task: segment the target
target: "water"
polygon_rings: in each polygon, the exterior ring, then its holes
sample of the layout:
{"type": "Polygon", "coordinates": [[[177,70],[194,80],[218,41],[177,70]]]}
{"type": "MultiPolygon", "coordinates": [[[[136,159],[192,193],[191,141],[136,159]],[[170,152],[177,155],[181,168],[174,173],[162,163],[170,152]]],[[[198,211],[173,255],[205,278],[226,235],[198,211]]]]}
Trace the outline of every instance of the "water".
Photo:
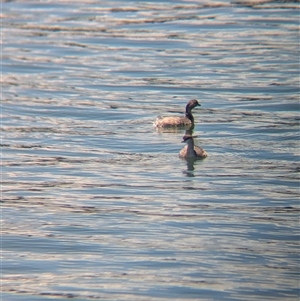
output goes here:
{"type": "Polygon", "coordinates": [[[290,300],[299,300],[299,9],[297,1],[202,1],[54,1],[8,1],[2,3],[2,156],[2,300],[290,300]],[[194,109],[196,143],[207,151],[209,158],[189,164],[178,157],[184,130],[155,130],[151,124],[159,114],[182,114],[186,103],[191,97],[200,100],[202,107],[194,109]]]}

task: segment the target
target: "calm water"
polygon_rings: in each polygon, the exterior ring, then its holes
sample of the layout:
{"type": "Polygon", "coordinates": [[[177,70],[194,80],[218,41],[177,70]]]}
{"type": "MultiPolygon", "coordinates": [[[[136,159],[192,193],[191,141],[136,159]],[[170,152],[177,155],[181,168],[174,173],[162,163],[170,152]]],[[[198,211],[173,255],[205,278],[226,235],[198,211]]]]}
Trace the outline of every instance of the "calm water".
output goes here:
{"type": "Polygon", "coordinates": [[[2,164],[2,300],[204,300],[299,300],[299,3],[295,1],[53,1],[18,1],[2,2],[2,164]],[[151,124],[159,114],[182,114],[186,103],[191,97],[200,100],[202,107],[194,109],[196,143],[207,151],[209,158],[192,164],[178,158],[184,129],[157,131],[151,124]]]}

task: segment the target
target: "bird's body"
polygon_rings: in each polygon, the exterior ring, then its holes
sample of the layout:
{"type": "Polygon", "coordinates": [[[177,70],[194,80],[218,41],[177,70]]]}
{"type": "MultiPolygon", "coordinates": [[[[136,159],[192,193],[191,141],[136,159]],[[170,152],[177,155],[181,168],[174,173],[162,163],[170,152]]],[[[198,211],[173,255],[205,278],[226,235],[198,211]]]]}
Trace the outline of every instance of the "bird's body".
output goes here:
{"type": "Polygon", "coordinates": [[[194,143],[193,136],[185,135],[183,138],[182,144],[184,142],[186,142],[188,144],[182,148],[179,153],[179,157],[181,158],[188,159],[203,159],[207,157],[207,154],[205,150],[198,146],[195,146],[194,143]]]}
{"type": "Polygon", "coordinates": [[[194,124],[194,118],[191,112],[192,109],[197,106],[200,106],[199,102],[195,99],[193,99],[188,102],[186,106],[185,116],[171,116],[163,117],[159,116],[155,121],[153,125],[156,127],[168,127],[193,126],[194,124]]]}
{"type": "Polygon", "coordinates": [[[186,126],[190,126],[192,125],[192,121],[188,118],[187,117],[171,116],[164,117],[158,116],[154,124],[155,127],[171,127],[186,126]]]}

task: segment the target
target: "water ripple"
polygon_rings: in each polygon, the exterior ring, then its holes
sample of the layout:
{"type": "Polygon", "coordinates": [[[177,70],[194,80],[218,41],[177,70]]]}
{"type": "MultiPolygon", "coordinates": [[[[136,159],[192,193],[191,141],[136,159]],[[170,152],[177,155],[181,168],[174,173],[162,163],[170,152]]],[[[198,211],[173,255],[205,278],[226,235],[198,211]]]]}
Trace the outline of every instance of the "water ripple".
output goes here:
{"type": "Polygon", "coordinates": [[[226,1],[193,3],[179,0],[174,2],[104,1],[63,2],[54,0],[46,2],[5,1],[2,5],[2,33],[4,46],[2,58],[1,146],[2,152],[2,297],[6,300],[88,300],[189,300],[299,300],[299,56],[299,1],[226,1]],[[197,97],[202,106],[194,110],[196,143],[208,152],[206,160],[191,163],[178,158],[185,129],[154,129],[152,124],[157,115],[183,115],[186,101],[197,97]]]}

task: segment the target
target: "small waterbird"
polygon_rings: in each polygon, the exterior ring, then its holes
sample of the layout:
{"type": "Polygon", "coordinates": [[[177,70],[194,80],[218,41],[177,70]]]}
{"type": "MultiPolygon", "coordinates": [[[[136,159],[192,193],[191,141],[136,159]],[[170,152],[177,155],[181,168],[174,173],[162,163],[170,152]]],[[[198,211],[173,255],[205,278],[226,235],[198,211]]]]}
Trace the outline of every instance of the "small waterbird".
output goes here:
{"type": "Polygon", "coordinates": [[[183,138],[182,143],[187,143],[187,145],[182,148],[179,153],[179,157],[181,158],[188,159],[195,159],[195,160],[199,159],[203,159],[207,157],[207,152],[200,147],[194,145],[194,139],[196,136],[185,135],[183,138]]]}
{"type": "Polygon", "coordinates": [[[158,116],[153,125],[156,127],[173,127],[188,126],[193,127],[194,125],[194,118],[191,112],[193,108],[197,106],[201,106],[197,100],[195,99],[191,99],[193,100],[188,101],[187,106],[186,104],[185,116],[170,116],[164,117],[158,116]]]}

